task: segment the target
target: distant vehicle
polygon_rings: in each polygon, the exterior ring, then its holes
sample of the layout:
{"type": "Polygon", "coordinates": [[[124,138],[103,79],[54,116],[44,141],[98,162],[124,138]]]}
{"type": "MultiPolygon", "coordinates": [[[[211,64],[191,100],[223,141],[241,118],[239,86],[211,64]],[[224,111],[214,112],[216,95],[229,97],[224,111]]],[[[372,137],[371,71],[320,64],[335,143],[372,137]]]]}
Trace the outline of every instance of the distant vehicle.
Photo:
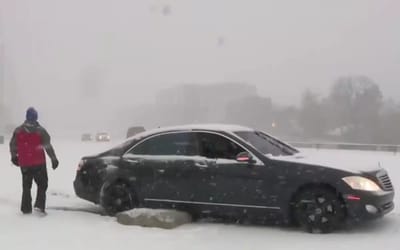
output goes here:
{"type": "Polygon", "coordinates": [[[110,141],[110,139],[111,139],[109,134],[105,132],[99,132],[101,133],[97,133],[96,136],[96,141],[110,141]]]}
{"type": "Polygon", "coordinates": [[[142,126],[133,126],[135,127],[130,127],[127,132],[127,138],[131,137],[137,134],[145,131],[145,128],[142,126]]]}
{"type": "Polygon", "coordinates": [[[368,168],[364,165],[358,166],[353,162],[319,160],[301,155],[297,149],[265,133],[246,127],[226,125],[197,125],[158,129],[142,133],[127,140],[121,145],[94,156],[82,157],[74,183],[75,192],[79,197],[102,205],[107,213],[112,214],[137,207],[160,208],[172,208],[189,212],[195,217],[225,217],[253,221],[270,221],[296,224],[311,232],[328,233],[349,221],[354,222],[381,217],[394,209],[394,188],[386,171],[377,165],[368,168]]]}
{"type": "Polygon", "coordinates": [[[83,135],[82,133],[81,140],[82,141],[92,141],[93,139],[93,138],[92,134],[88,133],[84,133],[83,135]]]}

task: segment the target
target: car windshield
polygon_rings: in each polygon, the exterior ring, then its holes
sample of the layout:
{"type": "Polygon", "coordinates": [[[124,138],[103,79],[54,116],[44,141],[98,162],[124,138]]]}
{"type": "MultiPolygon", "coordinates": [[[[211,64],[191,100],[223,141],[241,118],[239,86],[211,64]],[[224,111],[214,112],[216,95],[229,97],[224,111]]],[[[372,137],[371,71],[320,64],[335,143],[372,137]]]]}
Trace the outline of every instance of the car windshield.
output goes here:
{"type": "Polygon", "coordinates": [[[285,155],[292,155],[298,153],[298,150],[262,132],[258,131],[240,131],[234,133],[257,149],[257,150],[266,155],[270,154],[274,156],[285,155]]]}

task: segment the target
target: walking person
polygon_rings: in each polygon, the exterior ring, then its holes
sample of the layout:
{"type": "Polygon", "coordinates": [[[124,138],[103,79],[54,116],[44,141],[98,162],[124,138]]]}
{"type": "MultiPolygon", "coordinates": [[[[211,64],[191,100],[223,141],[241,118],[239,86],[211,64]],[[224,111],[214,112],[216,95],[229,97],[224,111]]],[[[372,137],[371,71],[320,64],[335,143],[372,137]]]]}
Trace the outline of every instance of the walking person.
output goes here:
{"type": "Polygon", "coordinates": [[[14,165],[19,166],[22,174],[23,191],[22,193],[21,210],[23,214],[28,214],[32,213],[32,204],[31,189],[33,181],[34,180],[37,186],[37,194],[34,209],[43,214],[46,214],[45,210],[46,206],[46,193],[48,186],[48,177],[47,172],[45,150],[50,158],[52,163],[52,167],[55,171],[59,164],[54,150],[51,144],[50,137],[46,129],[41,126],[38,121],[38,112],[32,107],[26,111],[26,121],[14,131],[10,144],[11,161],[14,165]]]}

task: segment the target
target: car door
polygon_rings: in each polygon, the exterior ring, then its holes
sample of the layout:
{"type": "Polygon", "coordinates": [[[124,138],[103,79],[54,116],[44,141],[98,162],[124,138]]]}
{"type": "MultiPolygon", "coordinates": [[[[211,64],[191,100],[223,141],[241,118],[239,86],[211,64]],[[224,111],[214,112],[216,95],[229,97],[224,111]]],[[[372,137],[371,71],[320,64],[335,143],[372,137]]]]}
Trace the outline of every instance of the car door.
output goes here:
{"type": "Polygon", "coordinates": [[[203,170],[207,165],[206,159],[199,156],[197,144],[193,133],[189,132],[169,132],[171,133],[162,134],[155,136],[144,141],[132,149],[129,154],[131,159],[138,159],[147,168],[153,169],[154,178],[146,187],[146,196],[144,199],[148,206],[153,207],[175,207],[184,204],[188,204],[195,199],[197,193],[199,192],[197,184],[203,177],[203,170]]]}
{"type": "Polygon", "coordinates": [[[215,159],[215,166],[213,169],[213,174],[214,178],[211,180],[214,184],[215,188],[213,193],[207,194],[211,197],[204,197],[203,199],[210,199],[221,208],[219,210],[226,214],[227,213],[240,211],[248,209],[260,209],[267,208],[271,202],[269,199],[269,191],[270,189],[268,179],[270,176],[269,170],[258,158],[255,163],[241,162],[236,160],[237,155],[243,152],[247,152],[252,155],[249,151],[228,137],[222,134],[206,132],[200,132],[198,137],[200,148],[200,154],[208,159],[215,159]]]}

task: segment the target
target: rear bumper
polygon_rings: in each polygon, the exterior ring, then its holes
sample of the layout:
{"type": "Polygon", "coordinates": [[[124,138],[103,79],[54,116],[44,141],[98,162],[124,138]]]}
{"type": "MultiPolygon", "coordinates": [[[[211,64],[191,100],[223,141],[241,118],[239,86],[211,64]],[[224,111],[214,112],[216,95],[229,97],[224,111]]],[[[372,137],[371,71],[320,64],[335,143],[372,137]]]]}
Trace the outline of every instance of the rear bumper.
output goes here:
{"type": "Polygon", "coordinates": [[[77,175],[73,183],[75,193],[78,197],[92,202],[98,204],[99,202],[99,190],[92,185],[83,178],[78,174],[77,175]]]}
{"type": "Polygon", "coordinates": [[[394,201],[393,203],[394,195],[394,191],[368,192],[359,191],[348,195],[344,195],[344,199],[346,202],[348,219],[351,221],[361,221],[370,220],[382,217],[387,214],[391,212],[394,208],[394,201]],[[354,197],[358,197],[360,200],[354,199],[354,197]],[[353,197],[353,199],[348,198],[353,197]]]}

